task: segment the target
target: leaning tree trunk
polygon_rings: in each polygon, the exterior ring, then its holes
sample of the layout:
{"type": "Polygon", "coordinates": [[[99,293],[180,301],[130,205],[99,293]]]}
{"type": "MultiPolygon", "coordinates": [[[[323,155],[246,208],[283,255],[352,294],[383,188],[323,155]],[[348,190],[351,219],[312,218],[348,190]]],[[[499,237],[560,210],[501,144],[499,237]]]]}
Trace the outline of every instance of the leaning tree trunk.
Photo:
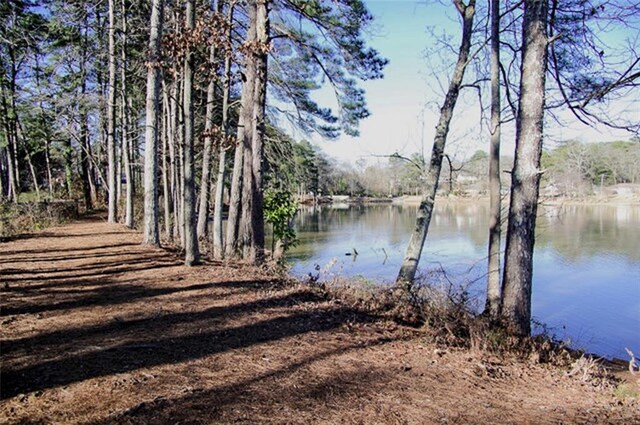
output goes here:
{"type": "Polygon", "coordinates": [[[489,227],[488,256],[488,270],[487,293],[485,311],[493,320],[498,318],[501,305],[500,268],[501,205],[500,156],[501,123],[500,96],[500,0],[491,0],[491,128],[491,134],[489,164],[490,210],[489,227]]]}
{"type": "MultiPolygon", "coordinates": [[[[190,266],[197,264],[199,261],[199,256],[198,241],[196,231],[195,197],[194,176],[194,111],[192,95],[193,80],[194,54],[190,47],[186,53],[185,62],[183,97],[184,121],[185,132],[184,141],[184,167],[183,171],[184,193],[184,233],[185,265],[190,266]]],[[[186,28],[191,30],[195,29],[195,0],[186,0],[186,28]]]]}
{"type": "Polygon", "coordinates": [[[27,152],[25,156],[25,158],[27,161],[32,179],[36,193],[36,199],[39,203],[40,202],[41,198],[39,186],[36,173],[31,157],[31,153],[27,152]]]}
{"type": "Polygon", "coordinates": [[[414,280],[425,240],[427,235],[430,222],[433,213],[434,205],[449,127],[468,63],[471,43],[473,18],[475,14],[475,0],[470,0],[467,6],[460,0],[454,0],[455,5],[463,20],[463,26],[462,39],[457,61],[444,103],[440,111],[440,117],[436,129],[430,163],[425,178],[425,191],[420,203],[417,213],[416,224],[412,232],[407,250],[396,281],[397,284],[409,286],[414,280]]]}
{"type": "Polygon", "coordinates": [[[157,182],[158,168],[157,151],[160,78],[160,59],[161,38],[163,22],[163,0],[153,0],[152,8],[147,79],[145,149],[145,166],[144,215],[144,244],[160,245],[158,223],[158,189],[157,182]]]}
{"type": "Polygon", "coordinates": [[[115,123],[116,103],[115,99],[116,93],[116,68],[115,45],[115,9],[114,0],[108,0],[109,27],[108,30],[109,46],[108,50],[109,60],[108,98],[107,111],[107,144],[108,166],[108,222],[113,223],[117,222],[117,195],[116,154],[115,131],[115,123]]]}
{"type": "MultiPolygon", "coordinates": [[[[219,146],[219,159],[214,202],[213,227],[212,241],[214,258],[219,259],[224,258],[222,217],[223,213],[224,183],[226,176],[226,155],[229,148],[226,144],[230,135],[229,122],[229,104],[231,81],[231,54],[225,54],[224,80],[222,110],[222,125],[224,132],[224,141],[219,146]]],[[[226,36],[228,42],[231,43],[233,15],[235,5],[233,2],[229,5],[228,16],[227,14],[229,26],[226,36]]]]}
{"type": "Polygon", "coordinates": [[[523,40],[519,104],[516,125],[516,154],[512,177],[510,204],[506,242],[502,316],[509,330],[516,335],[525,336],[530,334],[532,276],[533,272],[533,256],[535,236],[535,225],[541,173],[540,164],[543,136],[543,120],[545,101],[545,77],[547,66],[548,41],[547,36],[547,16],[548,6],[546,0],[525,0],[524,5],[523,40]]]}
{"type": "MultiPolygon", "coordinates": [[[[211,176],[211,163],[212,147],[214,136],[212,132],[214,127],[214,113],[215,91],[215,77],[212,76],[209,82],[207,90],[207,100],[205,118],[205,136],[202,165],[202,170],[200,190],[200,200],[198,212],[197,227],[197,234],[198,238],[206,237],[207,233],[209,213],[210,184],[211,176]]],[[[210,52],[210,59],[211,67],[215,69],[215,59],[216,61],[215,47],[211,45],[210,52]]]]}

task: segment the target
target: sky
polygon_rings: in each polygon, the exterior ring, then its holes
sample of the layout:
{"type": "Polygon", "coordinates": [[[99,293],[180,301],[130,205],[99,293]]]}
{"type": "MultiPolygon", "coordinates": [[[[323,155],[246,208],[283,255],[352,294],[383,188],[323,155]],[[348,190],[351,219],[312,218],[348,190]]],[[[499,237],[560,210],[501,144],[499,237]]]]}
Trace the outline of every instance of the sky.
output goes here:
{"type": "MultiPolygon", "coordinates": [[[[360,137],[341,136],[338,140],[324,140],[317,136],[312,141],[326,153],[340,161],[353,163],[362,158],[369,163],[385,161],[384,156],[396,152],[406,155],[423,150],[428,156],[431,148],[438,111],[444,94],[441,84],[449,82],[446,73],[433,77],[433,61],[426,58],[427,47],[434,47],[429,27],[438,34],[447,33],[453,37],[452,44],[459,45],[459,25],[457,21],[457,13],[451,3],[444,1],[440,5],[417,0],[365,0],[375,20],[367,37],[370,45],[390,61],[384,72],[385,79],[363,82],[362,86],[366,91],[366,97],[371,116],[360,123],[360,137]]],[[[447,152],[453,156],[461,159],[469,156],[478,149],[487,150],[488,139],[476,124],[479,118],[478,107],[459,102],[452,126],[452,133],[449,139],[447,152]]],[[[607,129],[593,130],[574,123],[562,127],[550,125],[546,130],[549,140],[577,138],[586,142],[594,141],[627,140],[631,137],[627,133],[611,131],[607,129]]],[[[503,154],[512,155],[515,146],[513,129],[508,126],[503,131],[503,154]]],[[[328,90],[319,93],[317,98],[321,104],[331,104],[328,90]]],[[[456,58],[450,54],[450,63],[441,66],[452,66],[456,58]]],[[[305,137],[298,134],[297,138],[305,137]]]]}

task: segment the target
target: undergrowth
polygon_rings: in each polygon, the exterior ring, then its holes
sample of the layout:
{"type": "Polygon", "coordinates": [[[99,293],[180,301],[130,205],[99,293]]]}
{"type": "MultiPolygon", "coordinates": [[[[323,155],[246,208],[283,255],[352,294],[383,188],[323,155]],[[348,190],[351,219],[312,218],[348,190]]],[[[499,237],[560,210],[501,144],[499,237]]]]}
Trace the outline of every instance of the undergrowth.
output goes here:
{"type": "Polygon", "coordinates": [[[400,324],[421,330],[430,342],[445,347],[455,347],[499,355],[515,356],[525,361],[537,364],[548,364],[564,369],[569,376],[595,387],[611,389],[616,389],[616,380],[600,359],[585,355],[582,351],[570,349],[564,342],[558,340],[543,327],[543,332],[537,335],[525,338],[514,336],[508,333],[505,327],[488,319],[488,317],[475,313],[476,309],[472,308],[473,300],[464,288],[456,288],[452,285],[431,284],[426,280],[408,287],[390,286],[382,286],[361,277],[347,279],[335,278],[328,282],[321,282],[311,279],[310,283],[320,288],[329,296],[371,313],[383,316],[400,324]]]}
{"type": "Polygon", "coordinates": [[[40,202],[0,203],[0,239],[6,239],[15,237],[67,222],[78,217],[78,206],[77,202],[71,200],[69,201],[48,201],[40,202]]]}

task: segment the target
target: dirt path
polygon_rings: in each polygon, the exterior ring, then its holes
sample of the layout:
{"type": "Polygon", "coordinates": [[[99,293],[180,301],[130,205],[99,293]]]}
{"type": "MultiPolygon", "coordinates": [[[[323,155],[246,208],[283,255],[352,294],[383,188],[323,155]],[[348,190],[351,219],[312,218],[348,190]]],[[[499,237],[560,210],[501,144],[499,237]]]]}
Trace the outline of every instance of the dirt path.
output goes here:
{"type": "Polygon", "coordinates": [[[638,404],[620,402],[611,392],[597,389],[554,368],[489,357],[481,353],[433,347],[419,332],[355,310],[308,288],[280,285],[257,270],[212,264],[188,270],[172,252],[140,246],[141,235],[95,217],[0,245],[2,368],[0,422],[7,423],[379,423],[401,424],[506,423],[640,423],[638,404]]]}

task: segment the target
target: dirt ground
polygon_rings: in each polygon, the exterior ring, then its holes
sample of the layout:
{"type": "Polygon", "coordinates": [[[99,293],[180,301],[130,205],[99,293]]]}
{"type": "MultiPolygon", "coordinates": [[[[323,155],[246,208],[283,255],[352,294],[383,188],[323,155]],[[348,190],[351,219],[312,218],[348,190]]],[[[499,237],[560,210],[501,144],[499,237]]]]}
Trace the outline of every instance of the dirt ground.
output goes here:
{"type": "Polygon", "coordinates": [[[219,423],[330,424],[507,424],[640,423],[640,403],[614,395],[615,387],[603,388],[557,367],[461,349],[433,346],[420,330],[404,327],[377,315],[355,309],[312,288],[282,284],[264,272],[251,268],[213,263],[187,269],[172,251],[141,246],[141,235],[118,225],[109,225],[101,215],[0,244],[1,344],[1,384],[0,423],[183,424],[219,423]]]}

